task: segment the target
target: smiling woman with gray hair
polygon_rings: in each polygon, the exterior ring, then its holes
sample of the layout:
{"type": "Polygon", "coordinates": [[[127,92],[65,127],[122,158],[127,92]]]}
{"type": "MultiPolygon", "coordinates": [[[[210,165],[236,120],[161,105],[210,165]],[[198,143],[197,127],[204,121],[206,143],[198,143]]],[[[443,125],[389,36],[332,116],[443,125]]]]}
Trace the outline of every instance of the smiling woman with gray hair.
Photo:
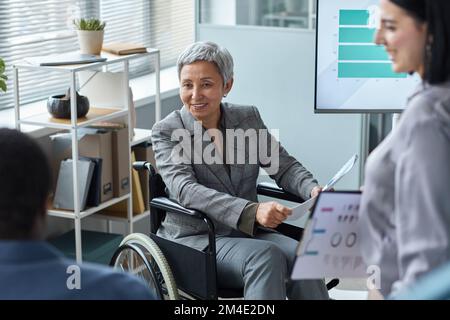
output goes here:
{"type": "Polygon", "coordinates": [[[178,77],[180,81],[181,72],[182,68],[186,65],[192,64],[197,61],[205,61],[210,62],[217,66],[219,72],[225,85],[229,80],[233,79],[233,72],[234,64],[233,59],[231,55],[226,48],[220,47],[216,44],[212,42],[196,42],[191,45],[182,52],[177,61],[178,77]]]}
{"type": "MultiPolygon", "coordinates": [[[[223,288],[244,288],[244,299],[328,299],[328,294],[323,280],[313,280],[289,282],[290,272],[293,266],[297,242],[273,230],[291,214],[291,209],[275,202],[257,202],[256,184],[260,169],[264,169],[282,188],[305,199],[315,195],[321,190],[313,176],[270,135],[256,107],[236,105],[222,102],[233,86],[233,60],[228,50],[210,42],[198,42],[189,46],[178,58],[178,73],[180,84],[180,97],[184,106],[153,126],[152,139],[157,167],[172,197],[186,207],[203,212],[213,220],[216,236],[218,285],[223,288]],[[244,145],[233,146],[238,132],[250,134],[242,139],[244,145]],[[181,144],[185,154],[184,161],[178,161],[174,155],[181,144]],[[256,149],[270,151],[270,156],[268,160],[256,149]],[[180,130],[185,134],[177,135],[180,130]]],[[[203,251],[208,243],[207,230],[202,222],[188,216],[175,215],[168,212],[158,231],[158,235],[203,251]]]]}

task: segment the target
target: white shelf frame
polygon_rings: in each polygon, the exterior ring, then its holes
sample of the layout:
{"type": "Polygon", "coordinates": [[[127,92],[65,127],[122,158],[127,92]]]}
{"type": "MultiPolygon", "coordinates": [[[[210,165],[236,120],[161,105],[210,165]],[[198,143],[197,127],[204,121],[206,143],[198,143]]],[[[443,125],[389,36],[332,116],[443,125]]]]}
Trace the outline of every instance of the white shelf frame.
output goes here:
{"type": "MultiPolygon", "coordinates": [[[[114,198],[104,202],[99,205],[95,207],[90,207],[85,210],[82,211],[78,213],[79,218],[83,218],[89,216],[106,208],[117,203],[130,198],[130,194],[127,194],[120,197],[114,198]]],[[[57,217],[73,219],[76,219],[76,215],[74,211],[61,210],[57,209],[49,209],[48,212],[49,215],[57,217]]]]}
{"type": "Polygon", "coordinates": [[[143,212],[143,213],[135,215],[130,220],[127,218],[105,214],[93,215],[90,218],[105,220],[108,220],[120,222],[134,223],[139,221],[149,216],[151,211],[147,210],[143,212]]]}
{"type": "MultiPolygon", "coordinates": [[[[160,53],[159,49],[148,48],[146,53],[135,54],[122,56],[115,55],[104,52],[100,55],[108,59],[104,62],[76,65],[54,66],[37,66],[24,62],[13,66],[13,73],[15,112],[15,125],[17,130],[21,131],[21,124],[28,124],[57,129],[66,129],[71,131],[72,137],[73,178],[74,206],[74,211],[69,211],[50,209],[48,215],[64,218],[74,219],[75,237],[76,259],[77,263],[82,263],[81,219],[91,215],[109,206],[124,200],[127,200],[127,217],[120,220],[128,222],[128,233],[133,233],[133,222],[137,221],[147,216],[145,213],[138,216],[133,216],[132,203],[132,184],[130,184],[130,191],[126,195],[106,201],[98,206],[81,211],[79,201],[80,196],[78,190],[78,165],[79,155],[77,134],[79,129],[94,123],[113,119],[126,116],[127,117],[129,132],[129,177],[132,178],[131,150],[131,146],[147,140],[143,132],[139,131],[142,136],[134,144],[133,132],[129,86],[129,60],[140,57],[147,56],[156,56],[155,63],[155,85],[156,89],[155,102],[155,118],[158,122],[161,118],[160,81],[160,53]],[[38,120],[43,114],[22,119],[20,117],[20,106],[19,69],[34,70],[50,70],[69,74],[71,99],[71,125],[38,120]],[[77,121],[76,112],[77,108],[76,103],[76,73],[80,71],[88,70],[101,67],[105,67],[114,63],[122,63],[123,67],[124,77],[123,87],[124,91],[124,103],[125,109],[79,123],[77,121]]],[[[112,221],[113,217],[108,216],[112,221]]]]}
{"type": "Polygon", "coordinates": [[[97,122],[102,121],[106,121],[117,118],[123,116],[128,116],[128,111],[120,109],[117,111],[110,114],[84,121],[81,123],[76,125],[76,128],[72,124],[68,125],[68,124],[46,121],[42,118],[48,117],[48,113],[43,113],[25,118],[18,121],[22,124],[49,127],[47,128],[62,129],[70,130],[72,129],[87,127],[97,122]]]}
{"type": "Polygon", "coordinates": [[[135,134],[131,142],[131,147],[135,146],[143,142],[146,142],[151,140],[151,135],[152,131],[148,129],[135,128],[134,132],[135,134]]]}

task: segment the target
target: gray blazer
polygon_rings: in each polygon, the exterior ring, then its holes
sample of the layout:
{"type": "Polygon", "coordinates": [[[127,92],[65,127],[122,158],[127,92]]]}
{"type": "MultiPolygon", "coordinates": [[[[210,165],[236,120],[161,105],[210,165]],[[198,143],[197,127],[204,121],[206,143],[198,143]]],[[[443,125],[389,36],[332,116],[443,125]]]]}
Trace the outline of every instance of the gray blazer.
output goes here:
{"type": "MultiPolygon", "coordinates": [[[[245,150],[245,164],[230,164],[229,174],[224,164],[213,164],[199,163],[195,160],[195,156],[212,149],[206,149],[212,142],[206,141],[199,135],[194,135],[195,119],[186,108],[182,107],[154,125],[152,129],[152,141],[157,168],[167,187],[171,197],[186,207],[204,212],[212,219],[215,225],[217,235],[229,235],[233,230],[238,228],[239,219],[243,210],[249,202],[258,202],[256,190],[257,180],[260,168],[266,162],[258,153],[256,161],[250,161],[255,154],[249,154],[252,148],[248,147],[245,150]],[[174,148],[179,148],[179,143],[184,139],[176,135],[172,136],[177,129],[185,129],[187,142],[192,148],[188,161],[181,162],[176,160],[173,153],[174,148]]],[[[279,146],[279,169],[269,175],[283,188],[306,199],[310,197],[311,190],[318,184],[311,174],[300,163],[287,153],[280,144],[269,135],[265,141],[262,137],[258,137],[258,144],[271,145],[269,141],[274,141],[272,146],[279,146]]],[[[188,216],[182,216],[168,213],[157,233],[161,236],[202,250],[208,245],[207,229],[203,222],[188,216]]],[[[222,123],[226,129],[267,129],[262,120],[256,107],[250,106],[240,106],[222,102],[222,123]]],[[[226,139],[227,154],[232,150],[231,139],[226,139]]],[[[197,129],[204,131],[197,121],[197,129]]],[[[234,150],[235,154],[239,151],[235,145],[234,150]]]]}

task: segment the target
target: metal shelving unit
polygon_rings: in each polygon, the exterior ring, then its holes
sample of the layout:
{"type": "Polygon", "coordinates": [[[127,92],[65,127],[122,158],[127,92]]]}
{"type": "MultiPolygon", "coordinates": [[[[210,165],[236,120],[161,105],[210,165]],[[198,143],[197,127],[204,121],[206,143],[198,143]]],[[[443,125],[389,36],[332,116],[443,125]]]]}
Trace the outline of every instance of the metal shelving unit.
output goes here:
{"type": "MultiPolygon", "coordinates": [[[[86,64],[55,66],[38,66],[24,62],[13,66],[15,111],[15,121],[16,129],[20,130],[23,124],[49,128],[70,130],[72,137],[72,158],[74,162],[73,173],[74,211],[50,209],[48,215],[74,220],[75,236],[76,258],[78,263],[82,263],[81,219],[91,215],[121,201],[127,200],[127,218],[120,219],[129,223],[128,232],[133,232],[133,222],[146,217],[149,213],[147,212],[138,216],[133,216],[132,210],[131,183],[129,193],[120,197],[111,199],[97,206],[80,210],[79,193],[78,165],[79,155],[77,134],[79,129],[101,121],[108,121],[126,116],[128,123],[130,143],[129,163],[130,161],[131,146],[150,139],[151,130],[136,129],[137,134],[133,138],[131,122],[131,108],[129,86],[129,60],[147,56],[156,56],[155,63],[155,75],[156,94],[155,105],[156,121],[160,120],[161,116],[160,87],[160,50],[148,48],[146,53],[135,54],[120,56],[104,52],[100,55],[107,58],[107,61],[86,64]],[[71,117],[70,121],[52,118],[47,112],[23,118],[20,117],[20,93],[19,86],[20,82],[19,75],[20,70],[44,70],[66,73],[70,83],[71,117]],[[111,64],[122,64],[124,75],[123,89],[124,93],[124,100],[122,108],[113,109],[91,107],[86,117],[78,119],[76,117],[76,73],[82,71],[103,68],[111,64]]],[[[130,162],[129,171],[130,182],[132,166],[130,162]]],[[[113,217],[105,216],[106,219],[116,219],[113,217]]],[[[46,110],[45,105],[42,110],[46,110]]]]}

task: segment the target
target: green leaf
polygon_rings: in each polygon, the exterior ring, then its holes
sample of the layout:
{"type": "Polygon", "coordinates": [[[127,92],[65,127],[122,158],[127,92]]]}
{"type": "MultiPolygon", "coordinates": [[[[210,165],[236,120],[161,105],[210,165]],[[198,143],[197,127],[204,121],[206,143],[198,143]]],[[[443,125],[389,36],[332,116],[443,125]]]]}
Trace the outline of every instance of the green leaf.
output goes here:
{"type": "Polygon", "coordinates": [[[106,23],[96,18],[88,18],[90,19],[80,18],[82,19],[73,20],[73,23],[78,30],[82,30],[97,31],[104,30],[106,23]]]}
{"type": "Polygon", "coordinates": [[[4,61],[0,58],[0,91],[6,92],[7,88],[6,81],[8,79],[6,75],[4,75],[5,69],[5,65],[4,61]]]}
{"type": "Polygon", "coordinates": [[[0,80],[0,90],[4,92],[6,92],[7,88],[7,87],[6,83],[2,80],[0,80]]]}

